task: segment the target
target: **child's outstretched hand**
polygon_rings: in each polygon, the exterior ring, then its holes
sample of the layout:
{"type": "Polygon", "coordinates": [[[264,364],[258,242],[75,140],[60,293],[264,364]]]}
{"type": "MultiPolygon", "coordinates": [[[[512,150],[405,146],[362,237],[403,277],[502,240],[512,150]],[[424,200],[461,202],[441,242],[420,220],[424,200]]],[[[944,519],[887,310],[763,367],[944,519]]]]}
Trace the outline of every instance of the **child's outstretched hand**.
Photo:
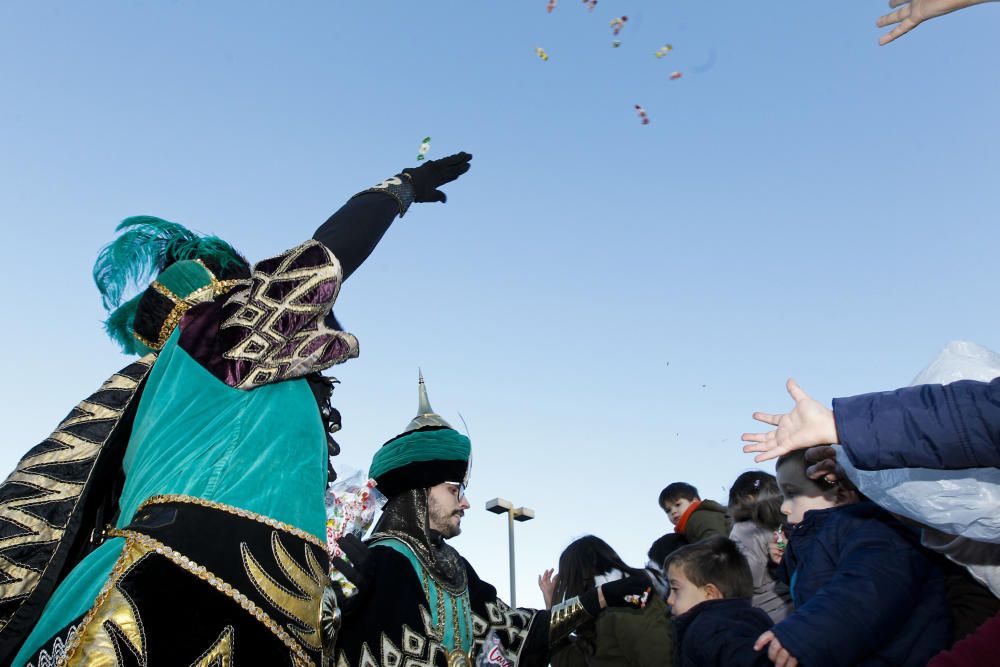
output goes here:
{"type": "Polygon", "coordinates": [[[768,646],[768,658],[773,662],[776,667],[797,667],[799,661],[789,653],[781,644],[773,632],[769,630],[763,633],[756,641],[754,645],[754,650],[759,651],[768,646]]]}
{"type": "Polygon", "coordinates": [[[545,603],[547,609],[551,609],[553,602],[554,591],[558,579],[558,575],[554,575],[554,569],[551,568],[544,571],[538,578],[538,585],[543,595],[545,603]]]}
{"type": "Polygon", "coordinates": [[[875,24],[879,27],[884,27],[894,24],[899,24],[889,32],[881,36],[879,41],[880,45],[888,44],[916,27],[924,21],[940,16],[974,5],[996,0],[890,0],[889,4],[891,8],[900,8],[880,17],[875,24]]]}

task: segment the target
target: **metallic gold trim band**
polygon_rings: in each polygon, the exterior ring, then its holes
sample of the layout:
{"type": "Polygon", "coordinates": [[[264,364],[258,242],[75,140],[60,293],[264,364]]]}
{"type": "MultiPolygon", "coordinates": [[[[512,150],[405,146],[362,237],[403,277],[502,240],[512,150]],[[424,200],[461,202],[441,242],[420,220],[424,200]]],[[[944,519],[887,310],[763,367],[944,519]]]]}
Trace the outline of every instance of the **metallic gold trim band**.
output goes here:
{"type": "Polygon", "coordinates": [[[192,306],[204,301],[207,293],[211,299],[227,292],[245,280],[237,279],[218,280],[213,272],[199,259],[194,260],[208,273],[210,280],[209,284],[195,290],[185,297],[181,298],[157,280],[152,281],[150,287],[170,300],[175,305],[162,324],[156,342],[147,339],[133,329],[133,335],[137,340],[150,349],[157,350],[161,349],[183,316],[192,306]]]}
{"type": "Polygon", "coordinates": [[[141,556],[128,553],[135,548],[134,543],[127,542],[109,576],[91,607],[87,612],[77,627],[78,631],[76,635],[69,638],[62,657],[56,663],[56,667],[66,667],[80,646],[86,630],[105,602],[116,584],[130,567],[140,560],[141,556]]]}
{"type": "Polygon", "coordinates": [[[549,633],[549,645],[554,646],[559,642],[568,637],[570,633],[592,617],[586,610],[578,597],[574,597],[562,603],[553,606],[551,610],[549,633]]]}
{"type": "Polygon", "coordinates": [[[166,494],[148,497],[136,510],[136,515],[143,509],[150,505],[169,503],[178,503],[191,504],[223,511],[233,515],[252,520],[293,535],[310,543],[326,552],[329,546],[317,537],[303,530],[269,517],[251,511],[217,502],[191,496],[175,494],[166,494]]]}
{"type": "Polygon", "coordinates": [[[130,542],[137,542],[152,551],[167,558],[183,569],[203,580],[217,590],[228,596],[263,624],[302,660],[304,664],[313,665],[312,660],[302,647],[276,622],[263,610],[241,592],[201,565],[179,552],[144,534],[129,530],[112,529],[108,534],[113,537],[124,537],[130,542]]]}

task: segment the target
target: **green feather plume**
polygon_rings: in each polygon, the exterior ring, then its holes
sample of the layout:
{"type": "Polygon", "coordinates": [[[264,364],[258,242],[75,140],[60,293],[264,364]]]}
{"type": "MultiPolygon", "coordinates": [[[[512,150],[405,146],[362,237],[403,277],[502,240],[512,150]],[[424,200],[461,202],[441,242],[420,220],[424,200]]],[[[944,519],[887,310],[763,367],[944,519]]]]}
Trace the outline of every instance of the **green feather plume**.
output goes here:
{"type": "MultiPolygon", "coordinates": [[[[143,290],[154,276],[176,261],[191,259],[213,259],[223,270],[235,264],[246,265],[245,261],[234,248],[220,238],[212,236],[201,236],[181,225],[152,216],[135,216],[123,220],[115,230],[122,233],[117,239],[103,248],[100,252],[93,269],[94,280],[101,294],[104,307],[109,311],[118,307],[126,290],[131,285],[143,290]]],[[[117,311],[108,320],[114,319],[117,327],[125,321],[126,313],[116,317],[117,311]]],[[[108,333],[121,342],[109,327],[108,333]]],[[[131,317],[134,321],[134,306],[131,317]]]]}
{"type": "Polygon", "coordinates": [[[146,346],[140,343],[133,335],[134,327],[134,322],[139,301],[142,297],[142,293],[136,296],[110,313],[109,317],[104,322],[105,331],[113,341],[119,344],[124,354],[135,355],[141,355],[147,352],[146,346]]]}

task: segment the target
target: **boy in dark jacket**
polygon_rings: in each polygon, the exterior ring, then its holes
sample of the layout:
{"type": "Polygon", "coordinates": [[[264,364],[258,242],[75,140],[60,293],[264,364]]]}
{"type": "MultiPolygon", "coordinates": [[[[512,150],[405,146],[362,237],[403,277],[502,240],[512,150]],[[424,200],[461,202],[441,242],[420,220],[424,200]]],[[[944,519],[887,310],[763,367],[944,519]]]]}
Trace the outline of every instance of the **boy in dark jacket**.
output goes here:
{"type": "Polygon", "coordinates": [[[777,575],[790,585],[795,612],[759,638],[755,648],[767,648],[767,655],[778,664],[803,664],[812,667],[883,666],[920,667],[951,642],[951,618],[944,592],[943,577],[918,544],[918,537],[873,502],[857,502],[857,493],[840,484],[822,484],[806,477],[804,452],[798,451],[778,459],[777,476],[784,498],[781,510],[789,519],[788,544],[777,575]]]}
{"type": "Polygon", "coordinates": [[[748,562],[735,543],[726,538],[715,536],[677,550],[668,557],[666,566],[670,588],[668,603],[674,616],[674,667],[770,667],[771,663],[764,652],[756,652],[753,647],[755,639],[773,624],[766,613],[751,606],[753,580],[748,562]]]}
{"type": "Polygon", "coordinates": [[[731,523],[725,507],[712,500],[701,500],[697,490],[693,485],[683,482],[671,483],[660,492],[659,504],[675,527],[675,533],[683,535],[688,543],[693,543],[711,536],[728,537],[731,529],[731,523]]]}

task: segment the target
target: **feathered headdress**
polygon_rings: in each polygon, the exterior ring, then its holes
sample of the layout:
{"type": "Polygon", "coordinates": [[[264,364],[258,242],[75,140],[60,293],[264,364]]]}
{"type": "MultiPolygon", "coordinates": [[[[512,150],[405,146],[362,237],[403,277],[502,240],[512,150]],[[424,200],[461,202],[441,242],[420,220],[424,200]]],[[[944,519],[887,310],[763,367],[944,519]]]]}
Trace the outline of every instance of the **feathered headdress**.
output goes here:
{"type": "Polygon", "coordinates": [[[109,316],[104,324],[108,335],[121,346],[125,354],[145,353],[147,347],[135,338],[134,323],[145,291],[122,304],[123,295],[130,286],[145,290],[150,280],[175,263],[186,260],[200,260],[215,278],[238,274],[245,275],[248,265],[245,259],[227,242],[215,236],[202,236],[179,224],[151,216],[135,216],[123,220],[116,229],[120,236],[100,251],[93,270],[93,276],[109,316]]]}

